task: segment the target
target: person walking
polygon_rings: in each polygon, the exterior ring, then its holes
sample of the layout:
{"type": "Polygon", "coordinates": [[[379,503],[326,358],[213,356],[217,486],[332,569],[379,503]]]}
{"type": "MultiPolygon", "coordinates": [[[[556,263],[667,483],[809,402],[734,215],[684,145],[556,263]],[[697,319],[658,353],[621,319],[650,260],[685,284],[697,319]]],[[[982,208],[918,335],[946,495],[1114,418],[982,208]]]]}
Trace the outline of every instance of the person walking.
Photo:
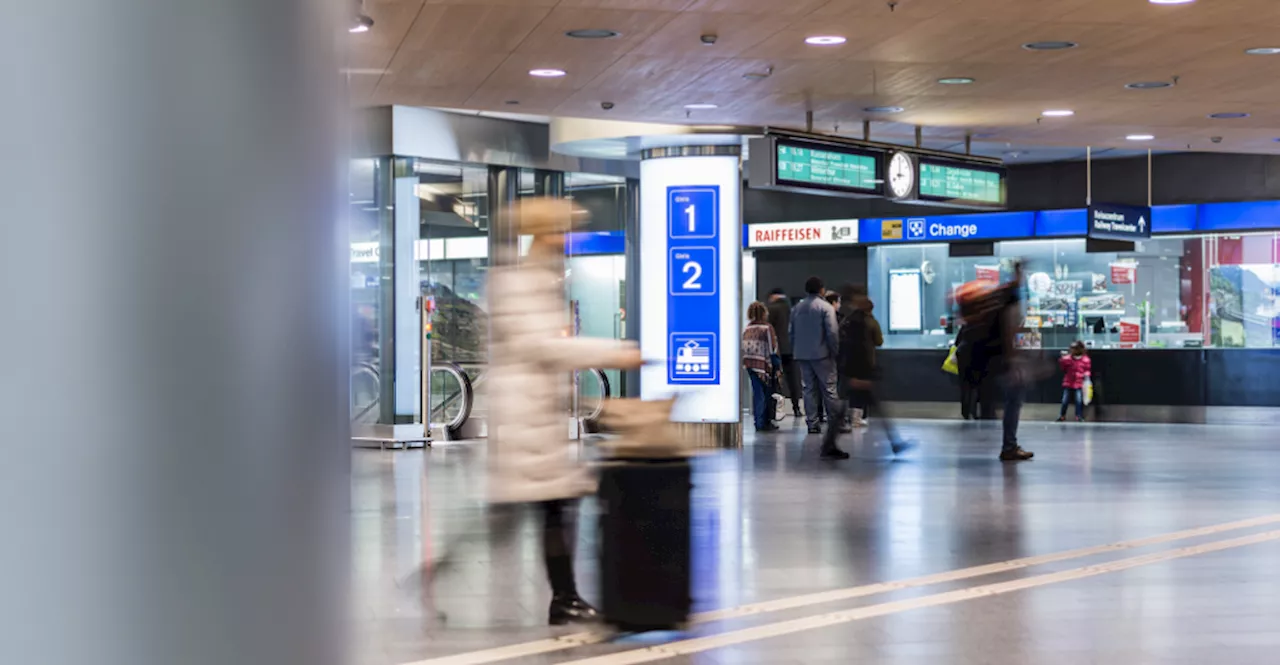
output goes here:
{"type": "Polygon", "coordinates": [[[798,420],[802,415],[800,404],[801,400],[801,391],[800,378],[795,366],[790,331],[791,305],[785,290],[779,287],[771,291],[768,304],[768,321],[775,333],[778,343],[783,381],[784,393],[791,401],[793,408],[793,416],[798,420]]]}
{"type": "Polygon", "coordinates": [[[773,377],[780,362],[778,355],[778,339],[769,321],[769,311],[763,303],[756,301],[747,308],[748,324],[744,329],[742,341],[742,361],[752,386],[752,410],[754,425],[757,432],[771,432],[779,429],[772,421],[771,413],[774,407],[773,395],[773,377]]]}
{"type": "Polygon", "coordinates": [[[1002,430],[1002,448],[999,458],[1003,461],[1025,461],[1034,458],[1034,453],[1021,448],[1017,437],[1024,397],[1030,374],[1023,357],[1017,348],[1016,337],[1022,321],[1021,305],[1022,263],[1016,263],[1011,281],[998,287],[973,287],[961,302],[962,314],[966,321],[965,333],[971,342],[968,373],[978,385],[984,420],[988,411],[987,389],[990,383],[999,382],[1004,392],[1004,408],[1002,430]]]}
{"type": "Polygon", "coordinates": [[[809,434],[823,433],[818,421],[818,403],[824,404],[830,422],[823,439],[821,454],[824,459],[846,459],[850,456],[838,448],[835,441],[842,430],[849,431],[843,425],[843,407],[836,393],[836,362],[839,352],[839,336],[834,308],[822,297],[823,281],[815,276],[808,279],[805,284],[806,298],[791,311],[790,334],[796,363],[800,371],[805,403],[805,413],[809,434]]]}
{"type": "Polygon", "coordinates": [[[899,454],[909,449],[911,444],[901,438],[883,408],[878,396],[877,384],[879,379],[879,370],[877,360],[877,347],[883,344],[882,330],[872,313],[873,305],[867,294],[866,287],[850,284],[842,288],[842,299],[846,304],[846,314],[840,328],[840,343],[839,362],[841,379],[848,387],[855,416],[855,426],[859,417],[859,412],[868,414],[875,408],[877,419],[894,453],[899,454]]]}
{"type": "MultiPolygon", "coordinates": [[[[509,216],[519,234],[534,236],[527,255],[516,266],[501,262],[489,271],[489,290],[491,343],[488,381],[491,404],[488,443],[488,481],[491,522],[489,532],[497,545],[509,544],[518,533],[519,507],[533,506],[543,517],[542,550],[551,593],[548,615],[551,625],[597,620],[599,613],[578,594],[572,556],[576,500],[595,491],[595,478],[578,459],[577,446],[569,440],[566,425],[570,374],[575,370],[594,368],[637,368],[642,364],[638,348],[631,342],[565,336],[569,316],[565,299],[564,231],[585,216],[581,208],[566,200],[529,199],[512,206],[509,216]]],[[[429,567],[428,587],[455,563],[455,553],[462,541],[485,536],[481,529],[447,545],[444,554],[429,567]]]]}
{"type": "Polygon", "coordinates": [[[1091,376],[1091,361],[1083,341],[1078,340],[1073,343],[1068,351],[1064,351],[1058,362],[1064,373],[1063,382],[1063,392],[1060,415],[1056,421],[1063,422],[1066,418],[1067,408],[1070,401],[1074,401],[1076,418],[1078,422],[1084,420],[1084,387],[1086,382],[1091,376]]]}

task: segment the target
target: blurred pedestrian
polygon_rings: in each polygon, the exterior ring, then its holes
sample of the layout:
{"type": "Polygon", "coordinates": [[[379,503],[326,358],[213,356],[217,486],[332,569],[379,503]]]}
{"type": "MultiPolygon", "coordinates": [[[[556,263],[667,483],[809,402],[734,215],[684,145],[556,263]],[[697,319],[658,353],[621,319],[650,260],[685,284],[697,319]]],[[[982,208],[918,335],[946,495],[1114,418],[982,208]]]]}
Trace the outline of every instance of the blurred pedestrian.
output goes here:
{"type": "Polygon", "coordinates": [[[1002,448],[999,458],[1004,461],[1023,461],[1032,459],[1035,454],[1020,447],[1017,435],[1025,392],[1031,377],[1026,362],[1017,346],[1017,334],[1022,322],[1021,297],[1023,270],[1020,262],[1014,265],[1012,280],[1000,286],[965,285],[957,298],[966,322],[964,332],[970,345],[967,376],[977,386],[985,419],[992,402],[987,396],[997,382],[1004,391],[1004,407],[1002,433],[1002,448]]]}
{"type": "Polygon", "coordinates": [[[1057,421],[1061,422],[1065,421],[1069,402],[1074,401],[1076,421],[1084,421],[1085,385],[1091,376],[1091,361],[1083,341],[1077,340],[1070,347],[1069,351],[1064,351],[1058,362],[1063,372],[1063,392],[1060,415],[1057,421]]]}
{"type": "Polygon", "coordinates": [[[773,328],[778,342],[783,382],[784,394],[792,403],[794,417],[798,419],[802,416],[800,404],[801,399],[801,386],[800,377],[795,366],[790,331],[791,304],[784,288],[778,287],[770,292],[768,307],[769,323],[773,328]]]}
{"type": "Polygon", "coordinates": [[[878,392],[880,373],[877,361],[877,347],[883,344],[882,330],[872,313],[874,306],[864,286],[849,284],[841,289],[847,312],[840,329],[840,347],[839,360],[841,378],[848,385],[856,426],[863,413],[869,415],[873,409],[888,441],[895,454],[904,452],[912,446],[900,437],[883,407],[878,392]]]}
{"type": "Polygon", "coordinates": [[[815,276],[808,279],[805,284],[806,298],[792,310],[790,335],[796,362],[800,370],[805,402],[805,413],[809,434],[823,433],[818,421],[818,403],[823,404],[830,418],[821,449],[822,457],[828,459],[846,459],[850,456],[838,448],[835,440],[842,429],[847,431],[843,424],[843,406],[836,393],[837,374],[836,363],[839,351],[839,336],[834,308],[822,297],[823,281],[815,276]]]}
{"type": "MultiPolygon", "coordinates": [[[[499,543],[509,543],[517,533],[518,506],[534,506],[543,518],[542,545],[544,562],[552,594],[548,615],[551,625],[598,619],[598,612],[578,594],[572,558],[576,499],[595,491],[595,479],[579,460],[576,445],[568,439],[569,379],[571,371],[592,368],[636,368],[641,364],[639,351],[632,343],[564,335],[569,316],[565,300],[564,233],[573,224],[585,221],[581,209],[566,200],[529,199],[512,206],[509,217],[520,235],[534,236],[528,254],[516,265],[499,265],[489,270],[490,329],[492,337],[488,381],[491,404],[488,445],[491,534],[499,543]]],[[[429,570],[431,580],[451,566],[459,542],[454,542],[429,570]]]]}
{"type": "Polygon", "coordinates": [[[742,343],[742,361],[752,386],[752,407],[753,421],[757,432],[769,432],[780,429],[772,422],[774,378],[781,362],[778,355],[778,339],[768,320],[769,312],[763,303],[756,301],[747,308],[748,324],[744,329],[742,343]]]}

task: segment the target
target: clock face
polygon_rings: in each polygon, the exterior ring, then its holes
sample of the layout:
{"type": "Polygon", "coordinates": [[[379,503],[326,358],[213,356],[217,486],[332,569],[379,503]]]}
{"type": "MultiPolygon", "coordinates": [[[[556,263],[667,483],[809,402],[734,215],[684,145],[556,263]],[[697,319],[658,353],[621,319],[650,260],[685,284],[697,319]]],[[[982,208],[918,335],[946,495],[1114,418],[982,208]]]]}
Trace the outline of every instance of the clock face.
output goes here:
{"type": "Polygon", "coordinates": [[[915,171],[913,161],[907,153],[897,152],[891,158],[888,169],[888,183],[892,194],[896,197],[901,198],[910,195],[913,189],[915,177],[915,171]]]}

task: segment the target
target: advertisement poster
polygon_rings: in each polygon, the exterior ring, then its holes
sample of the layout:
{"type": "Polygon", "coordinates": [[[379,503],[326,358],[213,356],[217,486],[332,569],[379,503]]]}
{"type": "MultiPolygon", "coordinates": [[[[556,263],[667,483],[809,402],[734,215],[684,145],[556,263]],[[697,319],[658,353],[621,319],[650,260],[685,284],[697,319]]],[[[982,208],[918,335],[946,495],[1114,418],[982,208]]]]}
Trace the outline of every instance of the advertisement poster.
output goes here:
{"type": "Polygon", "coordinates": [[[999,283],[1000,279],[1000,269],[999,265],[976,265],[976,280],[988,282],[995,284],[999,283]]]}
{"type": "Polygon", "coordinates": [[[920,271],[916,269],[890,270],[889,296],[890,302],[889,323],[890,331],[919,332],[923,327],[922,301],[920,271]]]}
{"type": "Polygon", "coordinates": [[[1141,342],[1141,325],[1139,319],[1120,319],[1119,325],[1120,343],[1123,345],[1131,345],[1141,342]]]}
{"type": "Polygon", "coordinates": [[[1115,263],[1110,265],[1111,279],[1112,284],[1117,285],[1127,285],[1135,283],[1137,265],[1132,263],[1115,263]]]}

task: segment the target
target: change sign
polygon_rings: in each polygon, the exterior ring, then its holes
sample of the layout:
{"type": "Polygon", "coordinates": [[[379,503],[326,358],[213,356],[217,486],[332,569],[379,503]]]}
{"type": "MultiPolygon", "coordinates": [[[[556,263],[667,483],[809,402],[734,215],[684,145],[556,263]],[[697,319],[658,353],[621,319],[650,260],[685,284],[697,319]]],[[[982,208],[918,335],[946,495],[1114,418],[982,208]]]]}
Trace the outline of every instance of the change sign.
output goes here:
{"type": "Polygon", "coordinates": [[[1127,241],[1150,238],[1152,213],[1150,207],[1141,207],[1110,204],[1094,204],[1088,210],[1088,221],[1087,236],[1092,238],[1127,241]]]}

